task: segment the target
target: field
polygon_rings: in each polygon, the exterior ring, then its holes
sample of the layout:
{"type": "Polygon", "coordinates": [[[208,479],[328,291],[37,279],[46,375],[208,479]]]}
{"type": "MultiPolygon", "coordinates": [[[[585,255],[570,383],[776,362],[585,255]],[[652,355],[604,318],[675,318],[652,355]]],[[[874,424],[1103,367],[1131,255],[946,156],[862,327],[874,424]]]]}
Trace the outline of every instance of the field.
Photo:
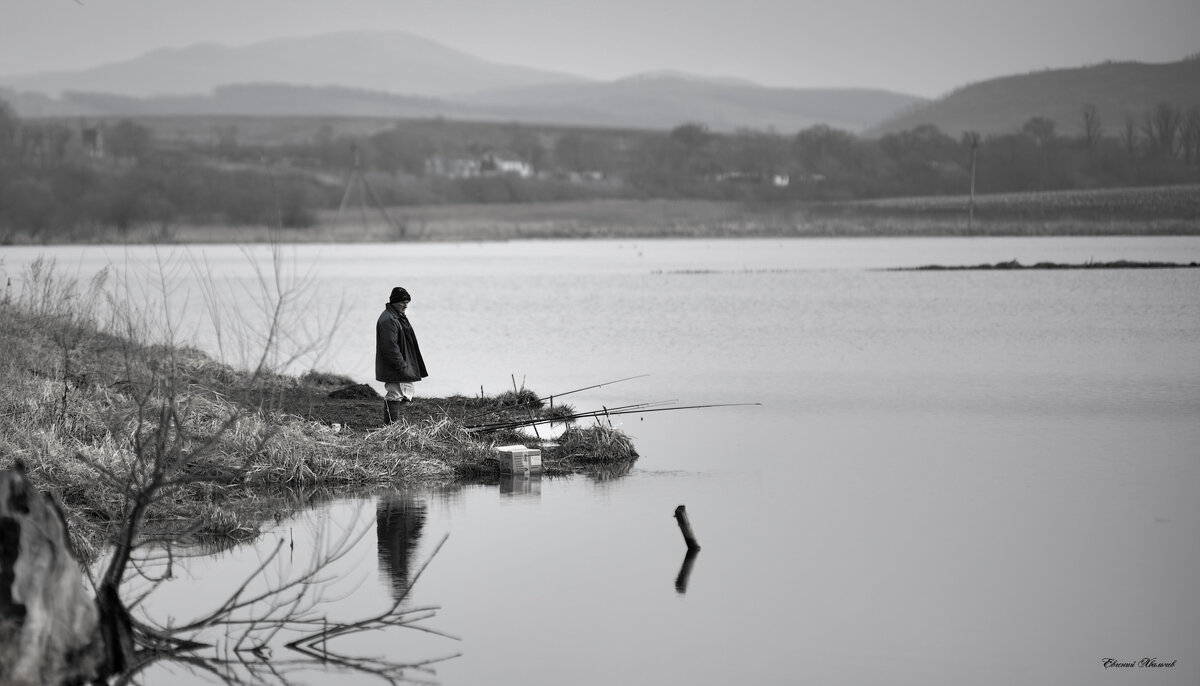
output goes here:
{"type": "Polygon", "coordinates": [[[925,236],[1200,235],[1200,184],[1166,187],[977,195],[973,215],[969,218],[967,196],[918,197],[830,203],[749,204],[701,200],[608,200],[541,203],[438,205],[380,208],[349,208],[344,212],[322,212],[312,227],[274,232],[264,226],[175,225],[150,229],[132,229],[124,235],[76,237],[81,242],[155,242],[198,243],[261,242],[273,239],[288,242],[456,241],[589,238],[850,237],[925,236]]]}
{"type": "MultiPolygon", "coordinates": [[[[1193,222],[1200,218],[1200,184],[1157,187],[1012,193],[977,196],[974,200],[976,219],[1026,219],[1037,221],[1052,219],[1139,220],[1189,220],[1193,222]]],[[[856,211],[875,212],[886,215],[923,215],[966,214],[970,199],[965,196],[944,196],[939,197],[899,198],[846,203],[842,206],[856,211]]]]}

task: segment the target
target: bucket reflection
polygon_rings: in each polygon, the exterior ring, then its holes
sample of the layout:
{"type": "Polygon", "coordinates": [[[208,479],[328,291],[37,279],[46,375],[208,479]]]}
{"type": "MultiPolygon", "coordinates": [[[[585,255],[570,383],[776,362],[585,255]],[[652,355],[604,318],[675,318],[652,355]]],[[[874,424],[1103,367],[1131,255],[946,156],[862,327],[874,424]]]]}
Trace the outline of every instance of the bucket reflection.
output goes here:
{"type": "Polygon", "coordinates": [[[501,495],[512,497],[519,497],[540,498],[541,492],[541,473],[522,473],[520,474],[506,474],[501,476],[499,483],[499,491],[501,495]]]}

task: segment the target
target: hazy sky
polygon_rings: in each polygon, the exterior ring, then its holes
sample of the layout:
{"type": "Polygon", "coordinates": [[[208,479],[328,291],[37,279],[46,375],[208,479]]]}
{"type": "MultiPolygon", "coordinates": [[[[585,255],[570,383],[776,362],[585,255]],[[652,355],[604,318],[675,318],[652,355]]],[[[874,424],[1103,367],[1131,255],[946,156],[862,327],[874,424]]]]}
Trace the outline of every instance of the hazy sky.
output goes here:
{"type": "Polygon", "coordinates": [[[1166,63],[1200,51],[1200,0],[0,0],[0,74],[22,74],[45,70],[83,68],[134,57],[153,49],[209,42],[238,46],[266,39],[356,29],[405,30],[492,61],[556,70],[593,78],[610,79],[645,71],[672,69],[713,76],[737,76],[771,86],[879,88],[932,97],[975,80],[1048,68],[1083,66],[1110,59],[1166,63]]]}

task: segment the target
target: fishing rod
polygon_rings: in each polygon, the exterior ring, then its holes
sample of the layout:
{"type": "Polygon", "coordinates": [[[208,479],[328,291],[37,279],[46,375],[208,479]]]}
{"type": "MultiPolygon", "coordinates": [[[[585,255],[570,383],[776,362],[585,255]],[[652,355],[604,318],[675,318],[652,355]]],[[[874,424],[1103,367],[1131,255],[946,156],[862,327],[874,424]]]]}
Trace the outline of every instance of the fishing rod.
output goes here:
{"type": "Polygon", "coordinates": [[[567,422],[588,417],[594,418],[607,417],[630,414],[640,414],[652,412],[668,411],[722,407],[745,406],[761,406],[762,403],[728,403],[726,404],[714,404],[648,409],[625,409],[599,410],[571,415],[566,417],[556,418],[547,418],[530,421],[524,421],[465,427],[469,431],[491,431],[558,422],[567,422]]]}
{"type": "MultiPolygon", "coordinates": [[[[638,375],[592,385],[560,393],[552,394],[545,398],[552,406],[554,398],[568,395],[580,392],[635,379],[649,376],[649,374],[638,375]]],[[[517,409],[532,404],[533,401],[524,401],[516,405],[500,408],[486,410],[486,411],[465,417],[461,421],[465,422],[473,419],[509,409],[517,409]]]]}
{"type": "MultiPolygon", "coordinates": [[[[547,423],[572,421],[577,416],[587,416],[592,413],[578,413],[554,417],[545,417],[541,419],[513,419],[464,427],[470,430],[487,429],[491,430],[511,427],[531,425],[531,421],[537,423],[547,423]]],[[[646,408],[675,403],[678,399],[632,404],[594,411],[601,414],[606,410],[611,411],[630,411],[640,408],[646,408]]]]}
{"type": "Polygon", "coordinates": [[[654,412],[723,407],[750,406],[761,406],[763,403],[724,403],[648,409],[624,409],[600,410],[574,414],[567,417],[539,419],[532,422],[527,421],[490,425],[480,425],[473,427],[465,427],[469,431],[489,431],[548,423],[572,421],[587,417],[598,418],[602,416],[614,416],[630,414],[640,414],[654,412]]]}
{"type": "Polygon", "coordinates": [[[586,390],[589,390],[621,382],[646,377],[650,374],[641,374],[638,375],[584,387],[561,393],[548,395],[547,398],[552,404],[553,398],[568,395],[586,390]]]}

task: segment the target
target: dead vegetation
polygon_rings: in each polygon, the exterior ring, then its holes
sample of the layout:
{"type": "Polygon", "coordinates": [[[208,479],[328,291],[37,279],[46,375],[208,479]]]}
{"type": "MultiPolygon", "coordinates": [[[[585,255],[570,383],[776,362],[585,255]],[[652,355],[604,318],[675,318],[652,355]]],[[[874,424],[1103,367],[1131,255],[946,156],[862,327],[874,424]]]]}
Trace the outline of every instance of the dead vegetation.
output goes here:
{"type": "MultiPolygon", "coordinates": [[[[159,477],[158,494],[140,511],[142,534],[196,540],[249,538],[258,534],[260,523],[295,506],[299,495],[317,490],[358,491],[397,485],[446,485],[465,480],[498,477],[494,446],[522,441],[536,448],[542,441],[513,431],[480,432],[467,429],[473,418],[542,417],[551,413],[531,390],[520,389],[492,397],[423,398],[405,407],[401,422],[382,425],[382,400],[368,397],[330,398],[331,393],[354,383],[347,378],[313,371],[298,378],[261,369],[241,372],[191,348],[141,344],[94,320],[95,302],[83,294],[103,292],[103,282],[80,288],[40,262],[25,279],[28,288],[0,303],[0,344],[8,351],[0,371],[0,469],[22,460],[34,484],[58,494],[80,557],[92,560],[129,520],[135,486],[155,480],[154,465],[170,467],[159,477]]],[[[593,441],[591,448],[546,449],[546,476],[556,476],[628,460],[633,447],[620,431],[579,431],[593,441]]],[[[570,446],[582,446],[585,440],[570,438],[570,446]]]]}
{"type": "MultiPolygon", "coordinates": [[[[267,328],[260,340],[265,349],[248,372],[221,364],[198,351],[170,343],[150,344],[137,335],[147,320],[131,309],[114,309],[106,323],[96,315],[107,271],[83,289],[40,260],[28,268],[21,291],[0,300],[0,344],[8,353],[0,364],[0,469],[12,468],[38,490],[55,494],[75,555],[85,562],[105,558],[102,574],[94,580],[98,641],[88,643],[88,651],[103,649],[102,675],[135,675],[147,664],[202,649],[215,651],[203,663],[248,671],[247,684],[282,667],[267,657],[272,639],[285,629],[302,635],[286,647],[304,656],[301,669],[316,661],[374,674],[396,684],[414,667],[338,654],[327,650],[325,639],[380,628],[413,626],[430,613],[401,606],[403,595],[386,611],[360,621],[327,624],[319,611],[324,570],[346,548],[335,546],[310,570],[251,595],[242,588],[208,614],[189,623],[152,626],[133,618],[127,593],[130,580],[145,576],[148,546],[154,539],[229,542],[256,537],[263,522],[285,516],[305,495],[320,489],[365,491],[376,487],[442,484],[499,472],[493,448],[510,434],[469,430],[462,420],[470,415],[533,415],[536,393],[517,391],[511,397],[428,399],[396,422],[382,426],[370,423],[354,428],[311,415],[321,388],[347,380],[314,372],[298,378],[275,373],[268,362],[289,359],[276,348],[292,293],[275,281],[262,279],[267,328]],[[309,400],[309,417],[287,411],[296,398],[309,400]]],[[[252,330],[239,328],[232,344],[243,347],[252,330]]],[[[559,459],[556,473],[572,471],[571,459],[559,459]]],[[[381,404],[354,395],[336,402],[381,404]]],[[[27,551],[5,550],[14,558],[27,551]]],[[[587,463],[602,459],[593,451],[587,463]]]]}

